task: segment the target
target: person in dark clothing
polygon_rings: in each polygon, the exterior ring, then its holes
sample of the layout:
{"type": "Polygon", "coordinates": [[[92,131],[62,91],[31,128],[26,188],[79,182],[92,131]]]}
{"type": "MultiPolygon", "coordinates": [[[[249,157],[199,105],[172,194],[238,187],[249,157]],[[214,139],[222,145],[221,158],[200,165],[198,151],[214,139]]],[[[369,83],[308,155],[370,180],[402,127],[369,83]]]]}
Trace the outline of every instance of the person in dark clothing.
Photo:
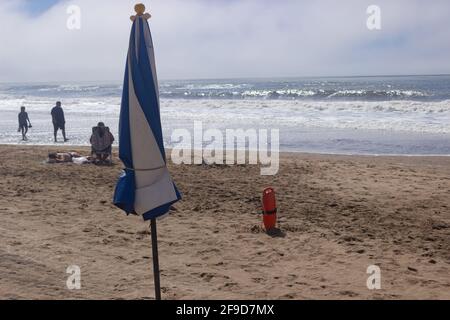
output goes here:
{"type": "Polygon", "coordinates": [[[28,133],[28,128],[32,128],[31,123],[25,107],[21,107],[21,111],[18,116],[19,127],[18,132],[21,132],[22,134],[22,140],[25,141],[27,140],[26,134],[28,133]]]}
{"type": "MultiPolygon", "coordinates": [[[[93,128],[93,133],[90,140],[92,147],[92,154],[95,158],[95,164],[105,164],[112,154],[112,145],[115,140],[113,135],[110,132],[109,128],[105,126],[104,122],[100,122],[97,126],[93,128]]],[[[112,160],[110,159],[110,164],[112,160]]]]}
{"type": "Polygon", "coordinates": [[[61,102],[57,101],[56,105],[51,112],[53,125],[54,127],[54,141],[57,142],[57,133],[59,129],[61,129],[64,140],[65,143],[69,140],[66,138],[65,125],[65,119],[64,112],[61,106],[61,102]]]}

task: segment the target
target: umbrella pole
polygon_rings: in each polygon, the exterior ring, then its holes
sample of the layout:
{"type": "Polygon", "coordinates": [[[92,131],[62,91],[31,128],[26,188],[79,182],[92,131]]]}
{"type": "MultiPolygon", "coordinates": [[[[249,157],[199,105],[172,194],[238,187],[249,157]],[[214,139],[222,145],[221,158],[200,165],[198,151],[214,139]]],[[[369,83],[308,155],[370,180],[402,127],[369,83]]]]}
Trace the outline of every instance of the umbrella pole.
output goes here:
{"type": "Polygon", "coordinates": [[[160,276],[159,264],[157,236],[157,226],[156,219],[152,219],[151,222],[151,235],[152,239],[153,261],[154,280],[155,292],[155,299],[157,300],[161,300],[160,276]]]}

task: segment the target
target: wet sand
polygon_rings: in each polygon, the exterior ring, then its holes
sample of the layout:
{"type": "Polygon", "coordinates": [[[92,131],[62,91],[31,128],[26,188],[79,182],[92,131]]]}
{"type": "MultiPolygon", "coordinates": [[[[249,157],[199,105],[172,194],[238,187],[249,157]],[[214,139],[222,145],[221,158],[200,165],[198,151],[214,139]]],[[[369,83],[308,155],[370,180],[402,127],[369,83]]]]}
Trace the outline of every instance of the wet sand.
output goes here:
{"type": "MultiPolygon", "coordinates": [[[[282,154],[280,173],[274,177],[262,177],[258,166],[169,166],[174,178],[185,199],[177,204],[169,217],[158,222],[163,299],[450,299],[450,157],[373,157],[295,154],[282,154]],[[268,235],[261,229],[260,196],[265,186],[273,186],[277,192],[281,234],[275,238],[268,235]],[[368,265],[376,265],[381,268],[382,290],[367,290],[368,265]]],[[[43,163],[48,152],[57,150],[53,147],[32,147],[0,146],[0,299],[153,299],[152,259],[149,226],[139,217],[127,217],[111,203],[114,186],[122,167],[117,158],[113,167],[78,166],[73,164],[51,165],[43,163]],[[81,269],[81,290],[68,291],[66,268],[77,264],[81,269]]],[[[88,153],[88,149],[67,147],[58,150],[88,153]]]]}

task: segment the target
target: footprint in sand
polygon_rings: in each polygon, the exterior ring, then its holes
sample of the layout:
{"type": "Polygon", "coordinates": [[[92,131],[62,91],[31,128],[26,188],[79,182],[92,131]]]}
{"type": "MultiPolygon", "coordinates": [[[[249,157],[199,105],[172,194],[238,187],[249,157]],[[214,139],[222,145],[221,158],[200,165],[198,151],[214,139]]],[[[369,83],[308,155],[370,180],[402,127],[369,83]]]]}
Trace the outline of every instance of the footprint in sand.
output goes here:
{"type": "Polygon", "coordinates": [[[205,280],[206,282],[210,282],[215,276],[214,274],[208,273],[203,273],[199,276],[205,280]]]}
{"type": "Polygon", "coordinates": [[[259,284],[265,281],[265,279],[263,278],[252,278],[252,281],[255,283],[259,284]]]}
{"type": "Polygon", "coordinates": [[[358,296],[358,294],[354,292],[350,291],[341,291],[340,290],[339,295],[347,296],[353,298],[358,296]]]}
{"type": "Polygon", "coordinates": [[[238,285],[238,283],[234,282],[226,282],[228,283],[224,283],[226,284],[221,287],[222,288],[226,288],[237,287],[238,285]]]}

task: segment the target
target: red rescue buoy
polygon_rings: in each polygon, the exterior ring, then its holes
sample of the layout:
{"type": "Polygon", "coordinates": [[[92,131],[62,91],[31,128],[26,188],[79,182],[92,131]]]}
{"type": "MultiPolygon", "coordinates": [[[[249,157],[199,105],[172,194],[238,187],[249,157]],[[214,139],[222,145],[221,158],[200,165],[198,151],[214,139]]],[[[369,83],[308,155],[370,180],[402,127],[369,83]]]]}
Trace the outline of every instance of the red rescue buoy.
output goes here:
{"type": "Polygon", "coordinates": [[[266,231],[268,231],[275,228],[276,227],[277,217],[277,210],[275,192],[273,188],[266,188],[263,193],[262,201],[263,211],[263,220],[266,231]]]}

